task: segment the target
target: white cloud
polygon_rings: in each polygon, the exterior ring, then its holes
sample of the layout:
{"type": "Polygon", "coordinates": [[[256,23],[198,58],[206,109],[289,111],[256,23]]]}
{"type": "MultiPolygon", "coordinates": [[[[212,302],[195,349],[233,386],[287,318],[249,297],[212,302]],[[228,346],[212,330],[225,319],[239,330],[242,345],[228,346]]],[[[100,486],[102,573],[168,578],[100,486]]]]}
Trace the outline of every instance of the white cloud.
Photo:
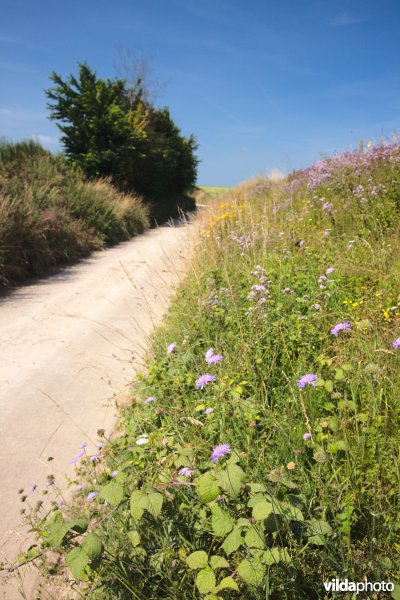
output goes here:
{"type": "Polygon", "coordinates": [[[337,27],[346,26],[363,22],[366,19],[352,16],[347,13],[342,13],[344,14],[338,15],[331,21],[331,25],[337,27]]]}

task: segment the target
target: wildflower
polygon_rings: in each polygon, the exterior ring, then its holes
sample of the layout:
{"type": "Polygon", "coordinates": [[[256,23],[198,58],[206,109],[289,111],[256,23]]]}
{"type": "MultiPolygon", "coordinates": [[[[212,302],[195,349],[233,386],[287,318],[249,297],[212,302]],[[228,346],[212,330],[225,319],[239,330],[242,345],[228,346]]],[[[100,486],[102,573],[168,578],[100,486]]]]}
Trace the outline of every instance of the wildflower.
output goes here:
{"type": "Polygon", "coordinates": [[[326,275],[327,275],[331,274],[334,270],[334,268],[332,267],[330,267],[326,269],[326,275]]]}
{"type": "Polygon", "coordinates": [[[287,464],[287,469],[290,470],[294,470],[296,467],[296,463],[292,461],[287,464]]]}
{"type": "Polygon", "coordinates": [[[326,461],[326,456],[324,452],[322,451],[317,451],[313,456],[314,460],[319,463],[322,463],[326,461]]]}
{"type": "Polygon", "coordinates": [[[167,350],[167,355],[169,355],[175,350],[176,346],[176,344],[174,343],[172,343],[168,345],[167,350]]]}
{"type": "Polygon", "coordinates": [[[153,402],[156,401],[156,398],[151,396],[145,399],[144,404],[148,404],[153,402]]]}
{"type": "Polygon", "coordinates": [[[163,446],[167,446],[169,442],[168,438],[167,437],[163,437],[162,442],[161,442],[163,446]]]}
{"type": "Polygon", "coordinates": [[[350,322],[343,322],[336,324],[330,331],[330,332],[332,335],[336,336],[338,335],[340,331],[346,330],[351,328],[352,326],[350,322]]]}
{"type": "Polygon", "coordinates": [[[92,491],[87,495],[86,500],[88,502],[92,502],[94,499],[98,494],[98,492],[94,491],[92,491]]]}
{"type": "Polygon", "coordinates": [[[306,441],[312,438],[312,437],[311,433],[307,432],[303,434],[303,440],[306,441]]]}
{"type": "Polygon", "coordinates": [[[80,491],[84,489],[84,485],[82,484],[80,484],[75,487],[75,491],[80,491]]]}
{"type": "Polygon", "coordinates": [[[139,445],[144,445],[148,443],[149,441],[148,436],[147,434],[143,434],[136,440],[136,444],[139,445]]]}
{"type": "Polygon", "coordinates": [[[205,416],[206,415],[210,414],[214,412],[214,409],[212,408],[207,408],[204,412],[205,416]]]}
{"type": "Polygon", "coordinates": [[[195,469],[186,467],[182,467],[178,472],[179,477],[180,476],[184,476],[190,478],[193,474],[195,471],[195,469]]]}
{"type": "Polygon", "coordinates": [[[115,478],[118,474],[118,470],[114,470],[110,473],[110,477],[112,478],[115,478]]]}
{"type": "Polygon", "coordinates": [[[84,457],[85,452],[83,448],[78,454],[78,455],[70,460],[69,464],[76,464],[83,455],[84,457]]]}
{"type": "Polygon", "coordinates": [[[205,359],[208,365],[214,364],[218,364],[222,361],[224,357],[221,355],[216,355],[214,354],[214,350],[215,349],[211,348],[205,353],[205,359]]]}
{"type": "Polygon", "coordinates": [[[216,380],[216,376],[208,374],[204,374],[200,376],[196,382],[196,387],[200,389],[203,389],[205,385],[206,385],[216,380]]]}
{"type": "Polygon", "coordinates": [[[94,455],[90,457],[90,462],[92,463],[96,461],[101,459],[101,458],[99,454],[94,454],[94,455]]]}
{"type": "Polygon", "coordinates": [[[329,423],[325,420],[321,422],[321,427],[325,429],[327,428],[329,424],[327,424],[329,423]]]}
{"type": "Polygon", "coordinates": [[[320,304],[316,303],[316,304],[311,305],[311,309],[312,308],[319,311],[321,310],[321,308],[320,304]]]}
{"type": "Polygon", "coordinates": [[[318,381],[318,377],[316,375],[312,374],[306,374],[299,379],[297,383],[297,387],[300,389],[305,389],[303,388],[307,385],[311,385],[315,387],[316,382],[318,381]]]}
{"type": "Polygon", "coordinates": [[[399,348],[400,346],[400,337],[398,338],[393,342],[392,347],[395,349],[399,348]]]}
{"type": "Polygon", "coordinates": [[[231,449],[229,445],[227,444],[220,444],[222,445],[217,445],[214,449],[211,456],[211,460],[212,464],[217,462],[227,454],[231,454],[231,449]]]}
{"type": "Polygon", "coordinates": [[[333,209],[333,204],[331,202],[325,201],[322,207],[324,211],[331,211],[332,207],[333,209]]]}
{"type": "Polygon", "coordinates": [[[81,450],[87,447],[87,443],[86,442],[82,442],[79,447],[80,451],[81,450]]]}
{"type": "Polygon", "coordinates": [[[37,488],[37,484],[34,483],[34,485],[33,483],[30,489],[31,493],[33,493],[37,488]]]}

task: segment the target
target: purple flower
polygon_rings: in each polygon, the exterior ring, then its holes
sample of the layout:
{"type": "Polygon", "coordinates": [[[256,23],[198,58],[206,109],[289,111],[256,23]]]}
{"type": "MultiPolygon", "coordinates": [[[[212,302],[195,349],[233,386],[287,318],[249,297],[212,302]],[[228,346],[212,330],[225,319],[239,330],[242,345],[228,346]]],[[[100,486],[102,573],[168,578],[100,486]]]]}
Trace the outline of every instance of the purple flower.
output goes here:
{"type": "Polygon", "coordinates": [[[114,470],[110,473],[110,477],[115,478],[117,476],[118,472],[118,470],[114,470]]]}
{"type": "Polygon", "coordinates": [[[327,275],[331,274],[334,270],[334,268],[332,267],[330,267],[326,269],[326,275],[327,275]]]}
{"type": "Polygon", "coordinates": [[[216,376],[208,374],[204,374],[200,376],[196,382],[196,387],[202,389],[204,388],[204,386],[216,380],[216,376]]]}
{"type": "Polygon", "coordinates": [[[297,383],[297,387],[300,389],[305,389],[303,388],[307,385],[311,385],[315,387],[315,384],[317,380],[318,382],[318,378],[316,375],[312,374],[306,374],[299,379],[297,383]]]}
{"type": "Polygon", "coordinates": [[[182,467],[178,472],[179,477],[180,476],[184,476],[190,478],[193,474],[195,471],[195,469],[186,467],[182,467]]]}
{"type": "Polygon", "coordinates": [[[394,341],[392,345],[394,349],[396,349],[400,347],[400,337],[398,338],[394,341]]]}
{"type": "Polygon", "coordinates": [[[335,336],[337,336],[339,333],[341,331],[350,329],[352,326],[350,322],[343,322],[335,325],[330,331],[331,334],[335,336]]]}
{"type": "Polygon", "coordinates": [[[33,483],[30,489],[31,494],[32,493],[35,492],[36,488],[37,488],[37,484],[33,483]]]}
{"type": "Polygon", "coordinates": [[[94,491],[93,491],[89,493],[86,498],[87,502],[92,502],[94,499],[98,494],[98,492],[94,491]]]}
{"type": "Polygon", "coordinates": [[[211,460],[212,464],[217,462],[227,454],[231,454],[231,449],[229,445],[227,444],[220,444],[222,445],[217,445],[214,449],[211,456],[211,460]]]}
{"type": "Polygon", "coordinates": [[[147,398],[144,402],[144,404],[148,404],[153,402],[156,401],[156,398],[151,396],[147,398]]]}
{"type": "Polygon", "coordinates": [[[97,450],[99,450],[99,451],[104,448],[104,445],[105,444],[101,443],[97,446],[97,450]]]}
{"type": "Polygon", "coordinates": [[[85,452],[83,448],[78,454],[77,456],[70,460],[69,464],[76,464],[83,455],[84,457],[85,452]]]}
{"type": "Polygon", "coordinates": [[[81,450],[87,447],[87,443],[85,442],[81,442],[81,443],[79,447],[81,450]]]}
{"type": "Polygon", "coordinates": [[[306,441],[310,439],[311,439],[312,435],[311,437],[311,433],[307,432],[303,434],[303,440],[306,441]]]}
{"type": "Polygon", "coordinates": [[[214,364],[218,364],[222,361],[224,357],[221,355],[216,355],[214,354],[214,350],[215,349],[211,348],[205,353],[205,359],[208,365],[214,364]]]}
{"type": "Polygon", "coordinates": [[[80,484],[75,487],[75,491],[80,491],[84,489],[84,485],[82,484],[80,484]]]}
{"type": "Polygon", "coordinates": [[[168,345],[167,350],[167,355],[169,355],[174,351],[176,347],[176,343],[172,343],[168,345]]]}
{"type": "Polygon", "coordinates": [[[213,408],[207,408],[204,412],[205,416],[206,415],[210,414],[215,411],[214,410],[213,408]]]}
{"type": "Polygon", "coordinates": [[[92,463],[96,461],[101,459],[101,458],[99,454],[94,454],[94,455],[90,457],[90,462],[92,463]]]}

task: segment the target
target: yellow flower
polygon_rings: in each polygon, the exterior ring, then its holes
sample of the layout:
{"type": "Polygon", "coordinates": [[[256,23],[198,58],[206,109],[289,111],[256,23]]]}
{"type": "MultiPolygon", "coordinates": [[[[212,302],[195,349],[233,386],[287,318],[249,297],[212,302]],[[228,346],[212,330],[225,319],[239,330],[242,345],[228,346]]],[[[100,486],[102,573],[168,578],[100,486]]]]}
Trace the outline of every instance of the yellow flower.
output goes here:
{"type": "Polygon", "coordinates": [[[294,462],[289,462],[287,465],[287,469],[290,470],[294,470],[296,467],[296,463],[294,462]]]}

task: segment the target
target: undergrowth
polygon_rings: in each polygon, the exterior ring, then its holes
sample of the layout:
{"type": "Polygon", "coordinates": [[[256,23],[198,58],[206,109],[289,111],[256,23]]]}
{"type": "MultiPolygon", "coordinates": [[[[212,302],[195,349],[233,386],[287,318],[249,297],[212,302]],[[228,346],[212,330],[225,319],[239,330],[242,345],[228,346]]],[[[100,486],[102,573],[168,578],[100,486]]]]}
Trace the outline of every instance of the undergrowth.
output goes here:
{"type": "MultiPolygon", "coordinates": [[[[38,540],[21,562],[35,560],[53,576],[67,566],[76,595],[93,599],[162,598],[174,600],[231,598],[309,600],[329,597],[322,584],[334,579],[399,582],[400,525],[399,514],[400,252],[399,235],[400,189],[400,145],[394,142],[324,160],[280,183],[262,179],[231,192],[224,203],[214,205],[204,218],[193,267],[176,296],[164,326],[157,332],[147,374],[137,380],[132,404],[120,415],[123,433],[110,440],[102,439],[96,454],[89,457],[83,444],[75,459],[78,465],[73,503],[62,504],[55,489],[50,510],[27,493],[22,497],[31,508],[25,512],[38,540]],[[46,558],[49,549],[58,551],[61,559],[46,558]]],[[[333,593],[330,597],[353,598],[352,593],[333,593]]],[[[390,593],[371,593],[368,598],[390,597],[390,593]]],[[[393,598],[399,598],[399,587],[394,588],[393,598]]]]}
{"type": "Polygon", "coordinates": [[[28,276],[42,273],[51,267],[69,262],[89,254],[92,250],[127,239],[148,228],[148,210],[138,198],[120,193],[106,180],[88,181],[77,171],[72,171],[62,156],[54,156],[33,141],[14,143],[3,141],[0,145],[0,285],[14,283],[28,276]]]}

